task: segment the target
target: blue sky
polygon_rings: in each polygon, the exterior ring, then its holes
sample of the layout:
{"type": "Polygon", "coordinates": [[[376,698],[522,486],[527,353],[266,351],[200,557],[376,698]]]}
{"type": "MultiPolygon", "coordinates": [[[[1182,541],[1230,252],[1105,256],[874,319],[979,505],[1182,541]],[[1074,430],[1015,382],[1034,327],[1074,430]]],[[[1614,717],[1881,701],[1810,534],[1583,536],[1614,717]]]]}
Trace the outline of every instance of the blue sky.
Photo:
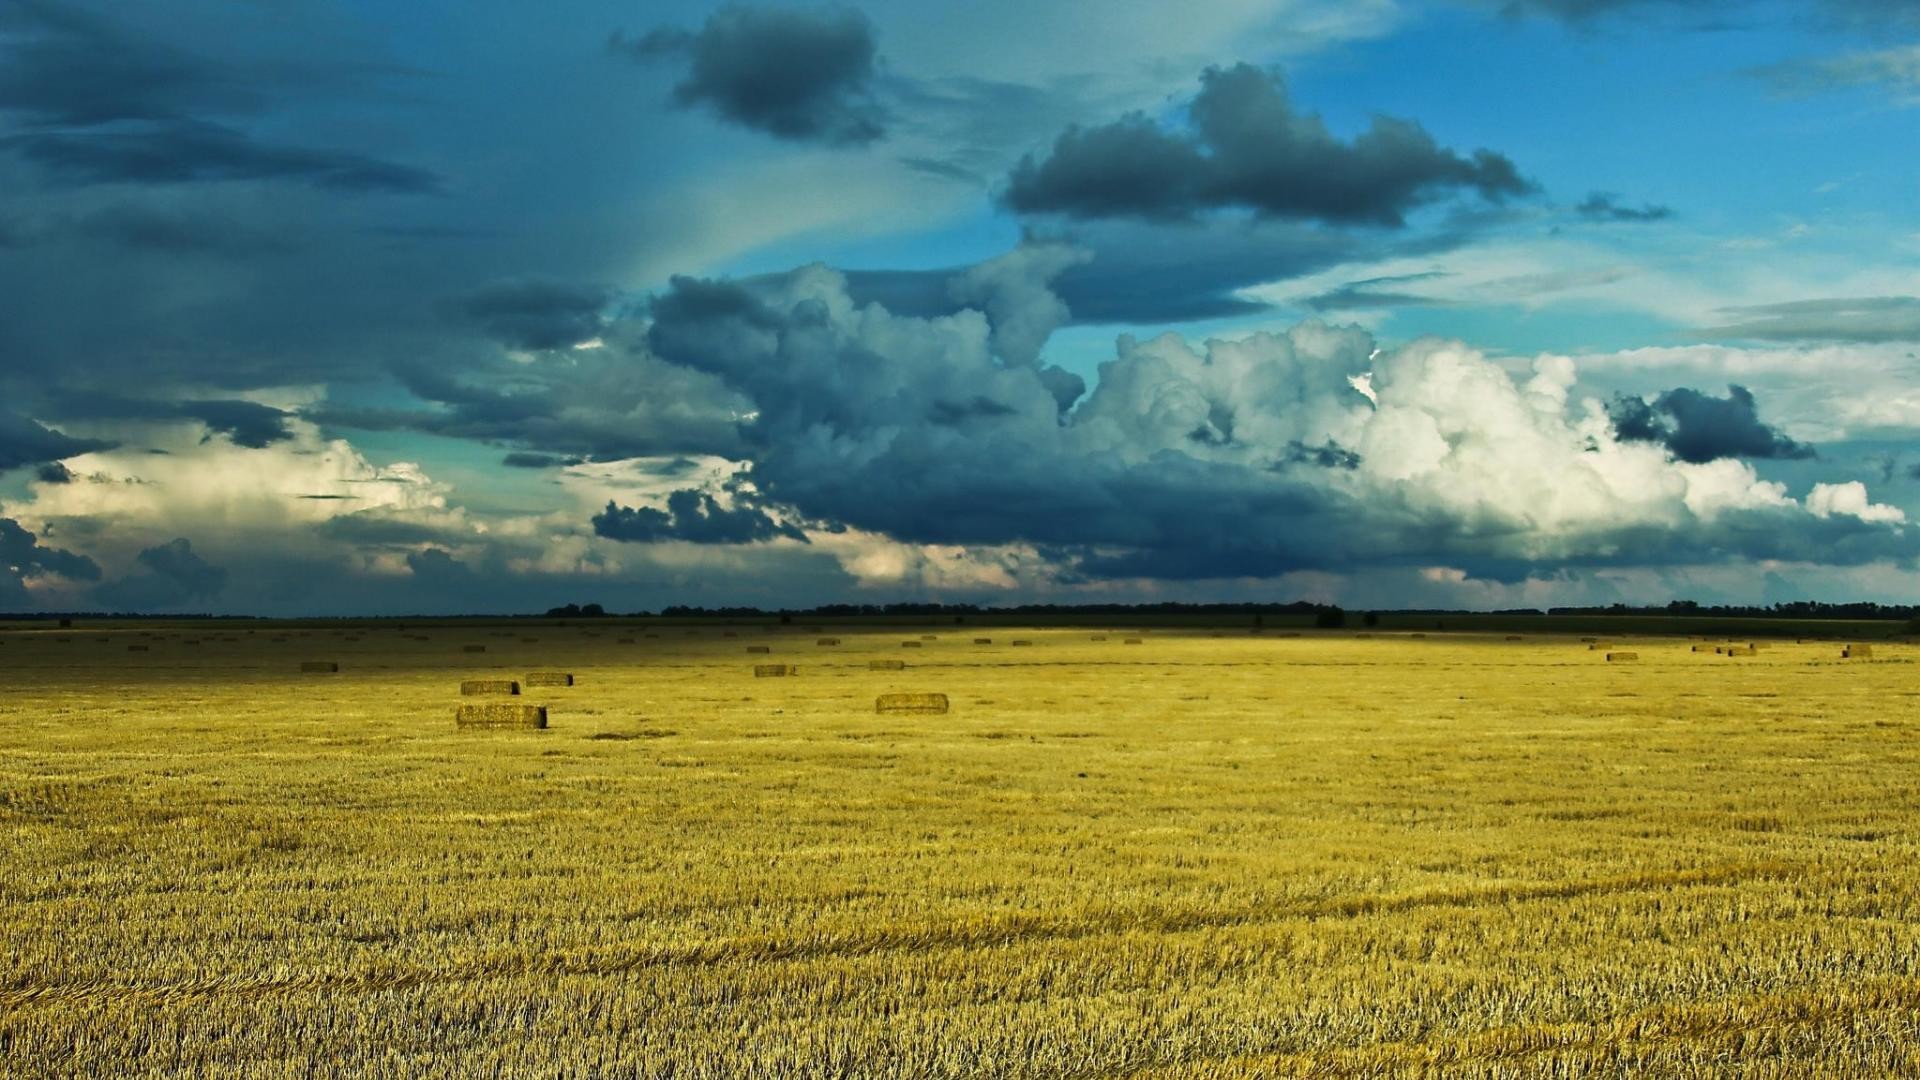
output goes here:
{"type": "Polygon", "coordinates": [[[0,609],[343,614],[539,610],[562,602],[804,605],[832,601],[1333,600],[1361,607],[1808,599],[1920,602],[1920,10],[1901,0],[1228,0],[1195,8],[1035,1],[939,5],[149,3],[136,6],[15,0],[0,10],[0,609]]]}

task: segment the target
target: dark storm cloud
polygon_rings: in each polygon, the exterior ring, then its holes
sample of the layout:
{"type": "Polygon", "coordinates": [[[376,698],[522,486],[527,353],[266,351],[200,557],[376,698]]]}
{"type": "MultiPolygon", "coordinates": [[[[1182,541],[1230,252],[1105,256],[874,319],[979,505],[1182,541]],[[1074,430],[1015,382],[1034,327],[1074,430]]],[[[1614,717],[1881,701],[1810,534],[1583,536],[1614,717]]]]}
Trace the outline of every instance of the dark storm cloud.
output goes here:
{"type": "Polygon", "coordinates": [[[583,459],[576,457],[563,457],[545,454],[526,452],[513,452],[505,455],[500,463],[505,467],[535,470],[542,470],[560,468],[581,464],[583,459]]]}
{"type": "Polygon", "coordinates": [[[157,123],[138,130],[90,130],[74,132],[29,132],[0,139],[0,145],[69,183],[172,183],[288,179],[347,192],[431,193],[440,190],[441,178],[430,172],[352,152],[263,143],[233,128],[202,121],[177,120],[157,123]]]}
{"type": "Polygon", "coordinates": [[[504,444],[515,450],[571,458],[610,460],[674,453],[731,454],[739,449],[738,417],[752,406],[710,376],[659,362],[642,343],[621,340],[627,327],[614,325],[606,347],[541,354],[527,364],[500,357],[463,357],[458,365],[419,362],[395,364],[391,373],[409,393],[434,407],[411,409],[324,406],[306,411],[306,417],[325,426],[369,430],[404,430],[504,444]]]}
{"type": "Polygon", "coordinates": [[[1798,459],[1814,457],[1814,448],[1797,442],[1762,422],[1752,393],[1744,386],[1730,385],[1728,397],[1720,398],[1684,387],[1663,392],[1650,403],[1643,398],[1621,395],[1608,407],[1617,434],[1620,439],[1661,443],[1679,460],[1698,464],[1726,457],[1770,459],[1798,459]]]}
{"type": "Polygon", "coordinates": [[[491,283],[454,300],[453,309],[482,328],[490,337],[513,348],[533,350],[566,348],[596,338],[605,326],[603,312],[613,295],[605,287],[534,279],[518,279],[491,283]]]}
{"type": "Polygon", "coordinates": [[[1507,157],[1484,148],[1466,156],[1442,147],[1416,122],[1381,116],[1349,143],[1334,137],[1317,115],[1297,112],[1278,75],[1244,64],[1227,69],[1209,69],[1189,110],[1192,132],[1168,128],[1139,113],[1104,126],[1068,128],[1043,157],[1025,156],[1010,176],[1004,199],[1016,211],[1082,218],[1191,219],[1213,209],[1245,209],[1266,217],[1399,226],[1408,212],[1452,192],[1470,191],[1493,203],[1534,190],[1507,157]]]}
{"type": "MultiPolygon", "coordinates": [[[[1209,220],[1177,225],[1132,221],[1083,222],[1057,232],[1030,234],[1028,244],[1063,244],[1086,252],[1088,258],[1061,269],[1050,287],[1070,313],[1071,324],[1149,326],[1259,314],[1273,305],[1244,293],[1248,288],[1313,274],[1341,264],[1438,254],[1461,247],[1509,223],[1503,215],[1490,218],[1467,217],[1418,234],[1344,230],[1297,222],[1209,220]]],[[[894,313],[926,317],[951,313],[965,306],[952,295],[952,281],[972,268],[950,268],[934,270],[853,270],[845,272],[854,298],[879,303],[894,313]]],[[[1370,286],[1391,284],[1393,279],[1351,283],[1354,306],[1383,306],[1386,299],[1370,286]]],[[[1327,310],[1335,310],[1344,288],[1321,295],[1327,310]]]]}
{"type": "Polygon", "coordinates": [[[31,574],[48,573],[79,581],[97,581],[101,575],[100,567],[87,556],[41,545],[37,537],[11,518],[0,518],[0,580],[10,576],[17,585],[19,577],[31,574]]]}
{"type": "Polygon", "coordinates": [[[11,0],[0,12],[0,109],[15,112],[35,122],[84,127],[122,120],[148,120],[172,117],[203,109],[231,110],[253,108],[258,97],[240,74],[223,65],[138,37],[74,5],[46,0],[11,0]]]}
{"type": "Polygon", "coordinates": [[[863,14],[853,10],[811,11],[729,5],[713,13],[697,32],[662,27],[634,39],[616,33],[611,44],[616,51],[643,60],[685,58],[688,75],[673,88],[675,101],[685,107],[706,106],[731,123],[787,140],[845,145],[863,145],[884,137],[883,115],[871,93],[877,62],[872,26],[863,14]]]}
{"type": "Polygon", "coordinates": [[[1579,216],[1590,221],[1609,222],[1640,223],[1666,220],[1674,215],[1670,207],[1648,203],[1635,207],[1621,203],[1616,193],[1595,191],[1573,209],[1579,216]]]}
{"type": "Polygon", "coordinates": [[[31,418],[0,408],[0,473],[25,466],[56,462],[64,458],[110,448],[115,444],[106,441],[71,437],[48,428],[31,418]]]}
{"type": "Polygon", "coordinates": [[[150,420],[154,421],[191,420],[203,424],[210,434],[225,434],[238,446],[259,449],[292,437],[287,425],[291,415],[277,408],[240,399],[208,399],[177,401],[133,399],[110,394],[63,391],[55,394],[49,407],[55,416],[72,419],[150,420]]]}
{"type": "Polygon", "coordinates": [[[137,569],[126,577],[104,584],[94,591],[95,601],[113,610],[138,611],[173,608],[192,602],[204,602],[214,599],[225,587],[228,575],[225,569],[210,564],[193,551],[189,540],[177,538],[166,543],[145,549],[136,558],[137,569]]]}
{"type": "Polygon", "coordinates": [[[1920,296],[1884,296],[1880,297],[1817,299],[1723,309],[1744,321],[1703,329],[1702,337],[1809,343],[1826,342],[1876,343],[1920,340],[1920,296]]]}
{"type": "Polygon", "coordinates": [[[647,543],[674,541],[702,544],[742,544],[785,538],[806,542],[806,535],[794,525],[775,520],[759,507],[742,502],[737,492],[734,508],[721,507],[711,495],[697,490],[680,490],[669,494],[666,509],[621,507],[610,501],[603,512],[592,517],[591,524],[596,535],[620,541],[647,543]]]}
{"type": "Polygon", "coordinates": [[[40,483],[55,485],[61,485],[71,483],[75,478],[74,474],[63,464],[59,462],[53,462],[40,466],[35,472],[35,477],[40,483]]]}
{"type": "Polygon", "coordinates": [[[422,584],[438,591],[451,590],[457,594],[472,590],[479,582],[479,577],[473,569],[458,560],[448,551],[437,548],[428,548],[421,551],[407,553],[405,560],[414,578],[422,584]]]}

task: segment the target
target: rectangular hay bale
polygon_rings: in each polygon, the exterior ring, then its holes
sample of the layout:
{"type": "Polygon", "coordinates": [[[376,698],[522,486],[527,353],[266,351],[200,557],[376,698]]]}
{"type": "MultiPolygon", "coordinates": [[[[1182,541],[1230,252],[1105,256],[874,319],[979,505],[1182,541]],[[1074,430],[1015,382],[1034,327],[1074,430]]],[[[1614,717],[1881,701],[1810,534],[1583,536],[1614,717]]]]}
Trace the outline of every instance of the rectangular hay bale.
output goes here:
{"type": "Polygon", "coordinates": [[[1031,640],[1017,639],[1010,642],[1011,646],[1019,647],[1032,646],[1033,642],[1031,640]]]}
{"type": "Polygon", "coordinates": [[[940,693],[889,693],[879,695],[876,699],[876,713],[885,714],[896,713],[919,714],[946,714],[950,707],[947,695],[940,693]]]}
{"type": "Polygon", "coordinates": [[[770,654],[770,646],[762,645],[750,645],[745,647],[747,653],[752,654],[770,654]]]}
{"type": "Polygon", "coordinates": [[[548,725],[547,707],[543,706],[512,703],[487,703],[483,704],[463,704],[456,708],[456,725],[462,728],[498,729],[545,729],[548,725]]]}
{"type": "Polygon", "coordinates": [[[523,683],[528,687],[572,687],[575,683],[572,673],[552,671],[538,671],[527,673],[523,683]]]}
{"type": "Polygon", "coordinates": [[[518,695],[521,687],[517,681],[508,679],[473,679],[460,682],[460,693],[464,696],[491,695],[518,695]]]}
{"type": "Polygon", "coordinates": [[[900,642],[902,648],[922,648],[922,642],[918,641],[909,640],[900,642]]]}
{"type": "Polygon", "coordinates": [[[336,673],[340,670],[338,663],[329,661],[303,661],[300,666],[301,673],[336,673]]]}
{"type": "Polygon", "coordinates": [[[973,638],[973,644],[978,645],[992,645],[992,639],[987,637],[973,638]]]}
{"type": "Polygon", "coordinates": [[[816,646],[837,646],[841,643],[839,638],[821,638],[816,641],[816,646]]]}
{"type": "Polygon", "coordinates": [[[1619,662],[1635,661],[1639,660],[1637,652],[1622,651],[1620,652],[1609,652],[1605,654],[1606,661],[1610,663],[1619,662]]]}
{"type": "Polygon", "coordinates": [[[904,661],[895,660],[870,660],[868,666],[870,670],[903,670],[907,667],[904,661]]]}
{"type": "Polygon", "coordinates": [[[1139,645],[1143,644],[1143,640],[1139,638],[1126,638],[1122,643],[1126,645],[1139,645]]]}
{"type": "Polygon", "coordinates": [[[1871,646],[1856,644],[1843,647],[1842,658],[1871,658],[1873,654],[1871,646]]]}
{"type": "Polygon", "coordinates": [[[797,674],[797,668],[784,664],[762,664],[754,666],[754,674],[755,678],[764,677],[782,677],[797,674]]]}

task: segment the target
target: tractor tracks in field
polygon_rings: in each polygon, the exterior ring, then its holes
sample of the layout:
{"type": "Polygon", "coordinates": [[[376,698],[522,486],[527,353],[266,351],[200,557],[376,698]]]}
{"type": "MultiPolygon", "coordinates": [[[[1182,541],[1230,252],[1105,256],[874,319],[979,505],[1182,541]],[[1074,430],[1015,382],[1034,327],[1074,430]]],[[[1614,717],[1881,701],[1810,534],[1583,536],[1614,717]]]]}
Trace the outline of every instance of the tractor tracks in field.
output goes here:
{"type": "Polygon", "coordinates": [[[888,926],[811,936],[747,936],[697,942],[611,947],[541,955],[506,954],[440,966],[396,965],[353,971],[309,972],[263,977],[245,974],[198,980],[60,980],[20,976],[0,981],[0,1012],[90,1002],[162,1004],[228,997],[251,999],[294,994],[370,994],[501,979],[617,976],[647,970],[779,963],[838,957],[857,958],[890,953],[995,948],[1135,933],[1164,935],[1291,921],[1341,920],[1433,908],[1463,908],[1786,880],[1803,874],[1803,866],[1764,861],[1553,882],[1522,882],[1290,901],[1237,909],[1202,908],[1104,911],[1068,916],[1015,914],[925,926],[888,926]]]}

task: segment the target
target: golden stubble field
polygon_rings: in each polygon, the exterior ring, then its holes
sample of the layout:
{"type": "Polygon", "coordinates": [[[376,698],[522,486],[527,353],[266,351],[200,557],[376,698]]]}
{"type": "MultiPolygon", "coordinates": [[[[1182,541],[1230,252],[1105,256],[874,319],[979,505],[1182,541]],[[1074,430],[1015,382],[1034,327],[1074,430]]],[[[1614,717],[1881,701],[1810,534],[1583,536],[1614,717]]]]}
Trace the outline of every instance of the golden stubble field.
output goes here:
{"type": "Polygon", "coordinates": [[[1272,635],[947,627],[912,649],[923,629],[816,629],[603,626],[13,631],[0,637],[0,1071],[10,1076],[906,1076],[1895,1075],[1920,1073],[1920,647],[1876,643],[1874,659],[1841,661],[1839,643],[1775,644],[1748,658],[1694,654],[1687,639],[1619,639],[1640,661],[1613,665],[1573,637],[1272,635]],[[571,670],[579,685],[527,694],[552,708],[547,731],[456,731],[459,679],[571,670]],[[949,715],[875,715],[876,693],[944,691],[949,715]],[[797,677],[754,679],[754,662],[797,663],[797,677]],[[300,674],[314,659],[339,661],[338,675],[300,674]],[[868,671],[871,659],[905,659],[906,671],[868,671]]]}

